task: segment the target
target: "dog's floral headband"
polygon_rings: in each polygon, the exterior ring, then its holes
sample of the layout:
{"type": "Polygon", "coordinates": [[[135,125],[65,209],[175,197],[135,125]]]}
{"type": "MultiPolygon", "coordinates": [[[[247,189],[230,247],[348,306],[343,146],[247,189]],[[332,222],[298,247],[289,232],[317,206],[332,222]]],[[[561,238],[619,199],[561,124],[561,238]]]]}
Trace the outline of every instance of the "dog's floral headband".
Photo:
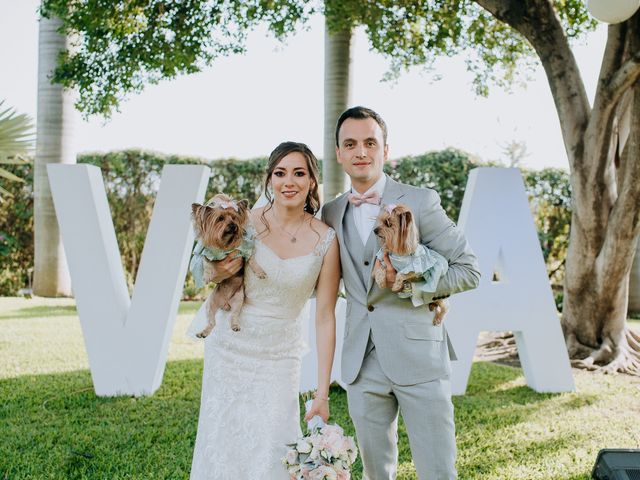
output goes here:
{"type": "Polygon", "coordinates": [[[384,208],[387,212],[387,213],[391,214],[394,209],[396,208],[397,204],[388,204],[384,206],[384,208]]]}
{"type": "Polygon", "coordinates": [[[232,208],[233,209],[237,212],[239,211],[239,207],[235,201],[226,201],[212,200],[207,204],[210,205],[214,205],[220,207],[224,209],[232,208]]]}

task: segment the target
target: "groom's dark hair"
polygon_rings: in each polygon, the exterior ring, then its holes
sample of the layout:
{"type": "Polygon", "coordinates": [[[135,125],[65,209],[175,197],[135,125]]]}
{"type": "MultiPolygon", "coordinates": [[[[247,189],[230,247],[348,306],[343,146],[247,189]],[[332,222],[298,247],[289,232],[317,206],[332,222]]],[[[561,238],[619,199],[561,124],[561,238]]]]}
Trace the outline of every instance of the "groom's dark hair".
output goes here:
{"type": "Polygon", "coordinates": [[[381,128],[385,146],[387,143],[387,125],[379,114],[368,108],[361,106],[357,106],[348,109],[342,113],[337,121],[335,135],[336,146],[339,146],[338,139],[339,131],[344,121],[350,118],[359,119],[364,119],[371,118],[375,120],[381,128]]]}

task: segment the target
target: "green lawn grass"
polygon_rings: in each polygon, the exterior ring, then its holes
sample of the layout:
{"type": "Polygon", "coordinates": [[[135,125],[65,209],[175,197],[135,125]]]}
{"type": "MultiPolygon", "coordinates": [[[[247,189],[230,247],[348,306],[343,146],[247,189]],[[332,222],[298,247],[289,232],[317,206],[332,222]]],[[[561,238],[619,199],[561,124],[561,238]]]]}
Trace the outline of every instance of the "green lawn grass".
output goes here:
{"type": "MultiPolygon", "coordinates": [[[[94,394],[81,332],[73,300],[0,298],[0,479],[187,479],[189,471],[198,415],[202,366],[202,346],[185,338],[184,332],[198,305],[193,303],[181,303],[162,386],[152,397],[97,398],[94,394]]],[[[605,376],[574,370],[577,392],[564,394],[539,394],[527,387],[520,369],[481,362],[474,364],[467,395],[455,398],[459,479],[587,480],[599,448],[640,448],[640,380],[626,376],[605,376]]],[[[353,428],[347,414],[346,395],[338,386],[331,390],[332,418],[353,435],[353,428]]],[[[400,423],[399,479],[416,479],[403,423],[400,423]]],[[[361,479],[361,464],[355,464],[353,479],[361,479]]]]}

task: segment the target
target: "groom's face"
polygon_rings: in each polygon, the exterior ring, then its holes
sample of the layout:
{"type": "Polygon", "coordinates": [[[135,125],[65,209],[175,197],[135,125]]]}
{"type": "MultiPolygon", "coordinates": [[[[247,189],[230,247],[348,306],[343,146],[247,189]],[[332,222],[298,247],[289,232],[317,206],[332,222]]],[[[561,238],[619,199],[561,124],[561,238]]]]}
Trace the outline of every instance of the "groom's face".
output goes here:
{"type": "Polygon", "coordinates": [[[388,148],[384,142],[382,129],[373,118],[359,119],[349,118],[342,123],[338,135],[338,144],[336,148],[337,160],[342,166],[345,172],[351,179],[353,187],[362,194],[379,179],[383,173],[383,165],[388,155],[388,148]]]}

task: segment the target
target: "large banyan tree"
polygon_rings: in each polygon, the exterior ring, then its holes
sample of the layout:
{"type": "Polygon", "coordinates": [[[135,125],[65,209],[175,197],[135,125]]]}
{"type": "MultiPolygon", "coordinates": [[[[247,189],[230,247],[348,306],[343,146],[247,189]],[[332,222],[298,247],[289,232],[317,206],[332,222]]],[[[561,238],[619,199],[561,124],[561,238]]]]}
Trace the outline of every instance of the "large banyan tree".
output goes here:
{"type": "Polygon", "coordinates": [[[477,93],[486,94],[490,86],[504,86],[536,64],[545,70],[560,122],[571,175],[573,205],[570,245],[567,255],[562,323],[568,349],[575,365],[640,374],[640,336],[628,328],[626,322],[629,277],[639,231],[640,177],[640,87],[640,13],[620,24],[610,26],[593,104],[589,102],[585,86],[571,48],[574,39],[595,28],[582,0],[391,0],[306,2],[301,0],[221,0],[172,2],[160,0],[115,1],[97,0],[86,1],[44,0],[43,14],[61,18],[63,32],[76,40],[76,47],[61,57],[53,80],[79,90],[78,108],[87,114],[109,115],[127,93],[140,91],[146,84],[200,70],[221,55],[243,52],[247,31],[264,22],[277,38],[284,38],[302,25],[315,11],[325,13],[329,33],[341,32],[343,44],[348,48],[348,35],[356,25],[364,28],[372,49],[389,58],[389,77],[401,74],[404,69],[419,65],[432,69],[437,56],[464,55],[477,93]]]}

